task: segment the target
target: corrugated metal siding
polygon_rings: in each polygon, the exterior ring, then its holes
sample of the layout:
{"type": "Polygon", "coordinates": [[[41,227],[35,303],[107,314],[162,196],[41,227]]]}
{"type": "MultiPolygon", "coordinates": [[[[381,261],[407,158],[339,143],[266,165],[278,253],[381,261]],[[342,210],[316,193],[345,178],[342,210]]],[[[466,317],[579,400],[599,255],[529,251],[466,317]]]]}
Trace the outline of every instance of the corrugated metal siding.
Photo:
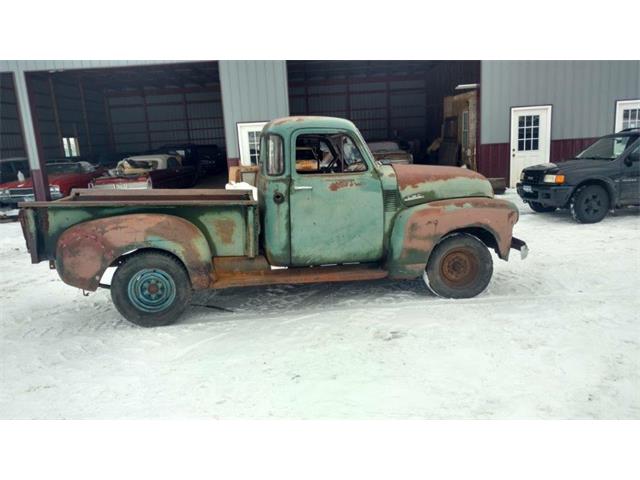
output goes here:
{"type": "Polygon", "coordinates": [[[481,61],[481,144],[509,143],[510,129],[510,108],[516,106],[541,105],[553,105],[551,140],[590,138],[613,132],[616,100],[640,98],[640,61],[481,61]]]}
{"type": "Polygon", "coordinates": [[[167,144],[180,143],[214,144],[222,147],[225,143],[221,96],[218,84],[211,87],[179,91],[174,90],[155,90],[141,93],[137,95],[127,94],[123,96],[114,93],[108,97],[107,102],[114,140],[115,150],[119,152],[140,152],[167,144]]]}
{"type": "Polygon", "coordinates": [[[397,136],[409,140],[419,140],[423,145],[418,149],[423,152],[429,143],[439,135],[443,119],[443,98],[454,93],[455,86],[462,83],[474,83],[479,81],[479,62],[475,61],[296,61],[290,63],[288,72],[291,113],[295,115],[324,115],[348,118],[354,122],[367,140],[391,139],[397,136]]]}
{"type": "Polygon", "coordinates": [[[60,70],[81,69],[114,67],[137,66],[163,64],[182,63],[182,61],[158,60],[0,60],[0,72],[15,71],[31,71],[60,70]]]}
{"type": "Polygon", "coordinates": [[[239,150],[236,126],[237,122],[266,121],[289,115],[289,107],[287,87],[286,61],[219,61],[219,69],[222,97],[227,154],[229,158],[239,158],[239,150]]]}
{"type": "Polygon", "coordinates": [[[26,156],[18,112],[13,75],[10,73],[2,73],[0,76],[0,158],[21,157],[26,156]]]}
{"type": "Polygon", "coordinates": [[[109,138],[104,105],[104,97],[102,92],[74,81],[45,73],[28,73],[27,76],[30,93],[30,97],[34,107],[37,132],[40,139],[43,156],[45,161],[62,158],[64,154],[61,142],[61,137],[77,137],[80,145],[80,154],[84,156],[107,150],[109,146],[109,138]],[[86,122],[83,114],[86,109],[86,122]],[[84,93],[84,104],[81,98],[84,93]]]}

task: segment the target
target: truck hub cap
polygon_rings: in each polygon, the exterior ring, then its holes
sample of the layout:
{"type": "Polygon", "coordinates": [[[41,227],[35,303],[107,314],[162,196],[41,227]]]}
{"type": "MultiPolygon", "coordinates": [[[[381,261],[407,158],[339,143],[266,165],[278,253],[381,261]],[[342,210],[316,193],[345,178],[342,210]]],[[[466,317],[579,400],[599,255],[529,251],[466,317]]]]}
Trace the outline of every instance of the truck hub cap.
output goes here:
{"type": "Polygon", "coordinates": [[[441,277],[448,286],[455,288],[465,287],[475,279],[478,273],[478,263],[476,258],[471,251],[464,249],[456,249],[448,253],[443,259],[440,266],[441,277]]]}
{"type": "Polygon", "coordinates": [[[133,305],[141,311],[152,313],[159,312],[164,310],[171,306],[175,299],[176,293],[176,288],[172,277],[162,270],[158,269],[145,269],[136,273],[129,282],[128,287],[128,296],[133,305]]]}
{"type": "Polygon", "coordinates": [[[600,196],[597,194],[593,194],[585,198],[584,203],[584,210],[587,215],[591,217],[595,216],[600,212],[602,208],[602,204],[600,196]]]}

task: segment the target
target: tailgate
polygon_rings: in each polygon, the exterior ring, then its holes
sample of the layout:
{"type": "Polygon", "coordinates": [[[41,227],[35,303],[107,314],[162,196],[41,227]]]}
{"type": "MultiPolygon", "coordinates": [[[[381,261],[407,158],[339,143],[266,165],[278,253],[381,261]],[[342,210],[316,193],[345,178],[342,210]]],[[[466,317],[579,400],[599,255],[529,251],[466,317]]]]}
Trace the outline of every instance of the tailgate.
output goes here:
{"type": "Polygon", "coordinates": [[[38,249],[38,235],[36,217],[36,210],[29,208],[21,208],[19,214],[19,219],[21,226],[27,249],[31,256],[32,263],[37,263],[40,261],[38,249]]]}

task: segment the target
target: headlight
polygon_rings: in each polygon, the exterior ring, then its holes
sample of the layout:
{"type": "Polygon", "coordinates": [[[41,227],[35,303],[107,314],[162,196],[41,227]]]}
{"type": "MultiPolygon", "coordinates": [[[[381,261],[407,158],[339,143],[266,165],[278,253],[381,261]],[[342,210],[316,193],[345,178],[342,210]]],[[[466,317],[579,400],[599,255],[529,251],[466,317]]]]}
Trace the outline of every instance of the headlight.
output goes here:
{"type": "Polygon", "coordinates": [[[50,193],[60,193],[60,186],[56,185],[50,185],[49,187],[50,193]]]}
{"type": "Polygon", "coordinates": [[[565,181],[565,176],[561,174],[553,175],[549,174],[544,176],[543,182],[545,183],[556,184],[563,184],[565,181]]]}
{"type": "Polygon", "coordinates": [[[523,181],[525,178],[525,174],[524,169],[521,173],[520,177],[520,181],[523,181]]]}
{"type": "Polygon", "coordinates": [[[9,194],[9,190],[7,189],[0,189],[0,196],[8,196],[9,194]]]}

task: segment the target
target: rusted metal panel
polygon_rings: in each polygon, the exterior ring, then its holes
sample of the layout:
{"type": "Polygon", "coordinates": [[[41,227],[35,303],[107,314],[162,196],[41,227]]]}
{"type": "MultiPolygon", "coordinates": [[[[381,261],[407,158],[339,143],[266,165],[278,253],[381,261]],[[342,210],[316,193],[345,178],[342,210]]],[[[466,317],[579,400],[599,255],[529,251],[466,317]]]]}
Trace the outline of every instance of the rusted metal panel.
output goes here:
{"type": "Polygon", "coordinates": [[[499,255],[504,259],[508,258],[512,235],[512,230],[519,217],[517,207],[507,201],[489,198],[463,198],[431,202],[404,210],[397,215],[390,241],[390,251],[384,267],[390,271],[390,277],[410,279],[419,277],[423,273],[431,251],[442,237],[456,230],[474,228],[479,228],[491,234],[497,243],[499,255]]]}
{"type": "Polygon", "coordinates": [[[70,285],[90,291],[96,290],[104,271],[120,257],[126,253],[141,249],[156,249],[172,253],[181,260],[188,272],[194,289],[208,288],[212,280],[212,254],[207,241],[201,230],[188,221],[175,216],[159,214],[133,214],[101,219],[81,223],[64,231],[57,241],[56,256],[56,268],[63,281],[70,285]]]}
{"type": "Polygon", "coordinates": [[[453,167],[418,165],[392,165],[397,177],[398,187],[404,203],[409,206],[441,199],[467,197],[493,197],[491,186],[484,176],[478,173],[468,169],[453,167]]]}
{"type": "Polygon", "coordinates": [[[237,287],[282,284],[296,284],[369,280],[381,279],[387,277],[388,272],[374,265],[348,265],[344,266],[307,267],[272,270],[262,270],[239,272],[227,272],[220,275],[216,275],[216,279],[211,288],[219,289],[237,287]]]}

